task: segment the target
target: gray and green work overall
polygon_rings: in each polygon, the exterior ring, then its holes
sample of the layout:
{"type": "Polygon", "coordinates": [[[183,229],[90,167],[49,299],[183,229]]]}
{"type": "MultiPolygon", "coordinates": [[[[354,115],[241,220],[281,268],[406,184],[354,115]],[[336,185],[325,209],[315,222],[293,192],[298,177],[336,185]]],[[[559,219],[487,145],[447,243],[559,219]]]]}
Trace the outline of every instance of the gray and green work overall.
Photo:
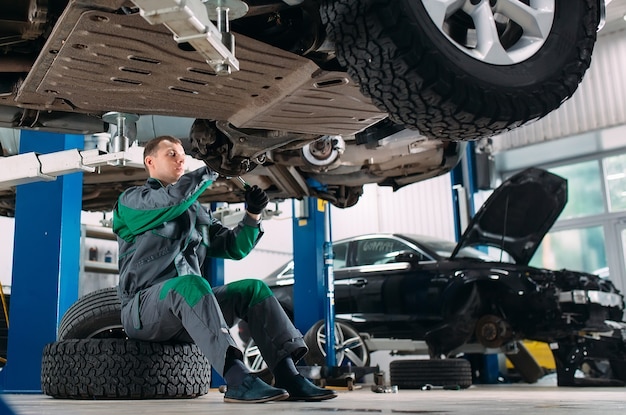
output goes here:
{"type": "Polygon", "coordinates": [[[259,280],[249,279],[211,288],[203,272],[203,263],[206,257],[242,259],[252,250],[263,233],[259,223],[247,215],[235,228],[229,229],[213,218],[197,199],[216,177],[205,167],[182,176],[177,183],[165,186],[151,177],[144,185],[128,189],[119,198],[114,211],[113,228],[118,237],[120,274],[118,291],[122,304],[122,323],[130,338],[149,341],[193,341],[207,357],[213,368],[222,376],[226,355],[242,358],[228,329],[242,319],[247,322],[252,336],[270,370],[280,361],[290,355],[296,363],[307,351],[301,332],[295,328],[266,284],[259,280]]]}

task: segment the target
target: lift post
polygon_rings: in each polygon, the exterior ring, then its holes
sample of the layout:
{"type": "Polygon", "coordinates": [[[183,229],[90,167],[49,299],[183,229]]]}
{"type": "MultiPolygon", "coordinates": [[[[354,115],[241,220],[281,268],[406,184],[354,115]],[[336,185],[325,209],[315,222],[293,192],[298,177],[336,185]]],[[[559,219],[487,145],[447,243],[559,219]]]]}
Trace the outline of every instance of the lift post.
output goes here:
{"type": "MultiPolygon", "coordinates": [[[[82,174],[70,174],[53,181],[18,186],[16,196],[15,234],[12,285],[10,308],[10,334],[8,338],[7,363],[0,375],[0,389],[5,392],[41,393],[41,354],[45,345],[56,340],[58,324],[62,315],[78,297],[78,292],[80,241],[80,215],[82,203],[82,174]]],[[[72,148],[82,148],[84,137],[80,135],[65,135],[25,131],[21,133],[20,152],[41,152],[50,154],[72,148]]],[[[12,174],[0,168],[2,174],[12,174]]]]}
{"type": "Polygon", "coordinates": [[[293,200],[293,236],[294,258],[294,273],[296,277],[294,283],[294,319],[295,325],[302,333],[306,333],[316,322],[325,318],[325,306],[326,292],[324,280],[323,257],[325,213],[323,201],[313,197],[306,197],[301,201],[293,200]]]}
{"type": "MultiPolygon", "coordinates": [[[[461,163],[454,168],[451,173],[451,183],[452,187],[455,219],[455,231],[457,241],[461,237],[470,219],[475,213],[474,196],[478,189],[476,174],[476,163],[475,142],[469,142],[465,149],[465,157],[461,158],[461,163]]],[[[473,369],[480,373],[480,382],[490,384],[498,383],[499,371],[498,354],[468,354],[467,355],[472,363],[473,369]]]]}
{"type": "MultiPolygon", "coordinates": [[[[221,258],[207,257],[204,264],[204,275],[207,276],[212,287],[220,286],[225,284],[225,269],[224,264],[225,260],[221,258]]],[[[226,383],[222,376],[213,367],[211,370],[211,387],[218,387],[221,385],[225,385],[226,383]]],[[[211,203],[210,210],[213,212],[222,207],[222,203],[211,203]]],[[[237,222],[242,218],[237,216],[237,222]]]]}
{"type": "MultiPolygon", "coordinates": [[[[302,202],[294,201],[294,227],[293,232],[294,254],[294,318],[296,327],[305,333],[316,323],[322,319],[325,323],[325,347],[326,357],[325,366],[297,366],[303,376],[329,384],[344,383],[351,389],[355,380],[367,374],[380,372],[378,367],[338,366],[335,326],[334,254],[332,245],[330,211],[328,202],[314,198],[304,198],[302,202]]],[[[382,377],[374,375],[376,384],[382,384],[382,377]]]]}
{"type": "Polygon", "coordinates": [[[324,283],[326,291],[325,306],[326,310],[325,315],[326,351],[326,362],[327,366],[332,367],[337,366],[335,350],[335,333],[334,329],[335,319],[335,311],[334,306],[335,302],[334,291],[334,270],[333,266],[334,256],[332,241],[330,206],[328,202],[324,202],[324,269],[324,283]]]}

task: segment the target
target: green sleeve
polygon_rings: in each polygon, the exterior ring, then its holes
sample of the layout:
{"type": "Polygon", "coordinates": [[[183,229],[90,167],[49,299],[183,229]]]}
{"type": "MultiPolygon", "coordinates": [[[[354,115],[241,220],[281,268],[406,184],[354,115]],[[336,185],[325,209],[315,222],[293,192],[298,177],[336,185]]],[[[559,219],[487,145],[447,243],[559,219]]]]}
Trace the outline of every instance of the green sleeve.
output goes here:
{"type": "Polygon", "coordinates": [[[237,226],[231,230],[216,221],[209,227],[209,238],[211,242],[208,247],[207,255],[211,257],[239,260],[247,256],[257,244],[263,233],[259,223],[245,215],[243,220],[237,226]]]}
{"type": "Polygon", "coordinates": [[[129,242],[133,242],[136,236],[144,232],[155,228],[166,222],[174,219],[179,216],[189,208],[212,182],[211,177],[206,168],[202,168],[193,172],[186,174],[175,184],[155,189],[145,186],[135,187],[127,190],[120,196],[113,213],[113,231],[121,238],[129,242]]]}

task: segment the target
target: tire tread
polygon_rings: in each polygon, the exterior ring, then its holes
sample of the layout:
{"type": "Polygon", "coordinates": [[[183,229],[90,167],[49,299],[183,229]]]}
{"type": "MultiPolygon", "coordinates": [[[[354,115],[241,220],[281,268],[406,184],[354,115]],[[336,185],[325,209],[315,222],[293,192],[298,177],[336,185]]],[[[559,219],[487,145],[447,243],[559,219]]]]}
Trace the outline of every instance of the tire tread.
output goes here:
{"type": "MultiPolygon", "coordinates": [[[[423,134],[431,138],[449,140],[473,140],[498,134],[543,117],[558,107],[574,93],[591,63],[591,56],[596,39],[597,15],[597,0],[583,0],[580,8],[566,7],[573,24],[574,18],[579,26],[575,32],[574,45],[558,53],[567,59],[561,67],[552,66],[550,74],[534,80],[532,85],[515,85],[503,86],[489,85],[472,75],[472,71],[460,68],[443,56],[440,45],[428,38],[420,25],[428,25],[414,20],[403,8],[404,0],[323,0],[321,10],[321,17],[329,38],[335,42],[339,63],[347,69],[349,75],[359,86],[363,94],[371,99],[377,107],[388,113],[392,121],[410,128],[416,128],[423,134]]],[[[546,66],[555,59],[550,47],[538,51],[536,66],[546,66]]],[[[557,7],[563,7],[569,0],[557,1],[557,7]]],[[[447,42],[441,33],[439,42],[447,42]]],[[[531,71],[528,67],[517,71],[531,71]]],[[[508,71],[500,71],[502,77],[508,71]]]]}
{"type": "Polygon", "coordinates": [[[125,339],[70,339],[47,344],[44,349],[42,359],[41,383],[43,394],[57,398],[82,399],[144,399],[167,398],[193,398],[206,394],[210,386],[211,369],[208,361],[195,344],[154,343],[125,339]]]}

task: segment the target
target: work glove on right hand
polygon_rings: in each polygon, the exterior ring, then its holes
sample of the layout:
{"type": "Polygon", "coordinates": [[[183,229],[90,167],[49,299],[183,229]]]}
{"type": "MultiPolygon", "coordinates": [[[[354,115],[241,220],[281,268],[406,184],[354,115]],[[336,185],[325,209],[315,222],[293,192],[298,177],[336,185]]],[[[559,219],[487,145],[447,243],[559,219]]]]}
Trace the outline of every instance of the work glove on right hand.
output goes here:
{"type": "Polygon", "coordinates": [[[245,197],[246,209],[249,213],[254,214],[260,214],[267,205],[269,201],[269,199],[265,191],[256,185],[247,188],[245,193],[245,197]]]}

